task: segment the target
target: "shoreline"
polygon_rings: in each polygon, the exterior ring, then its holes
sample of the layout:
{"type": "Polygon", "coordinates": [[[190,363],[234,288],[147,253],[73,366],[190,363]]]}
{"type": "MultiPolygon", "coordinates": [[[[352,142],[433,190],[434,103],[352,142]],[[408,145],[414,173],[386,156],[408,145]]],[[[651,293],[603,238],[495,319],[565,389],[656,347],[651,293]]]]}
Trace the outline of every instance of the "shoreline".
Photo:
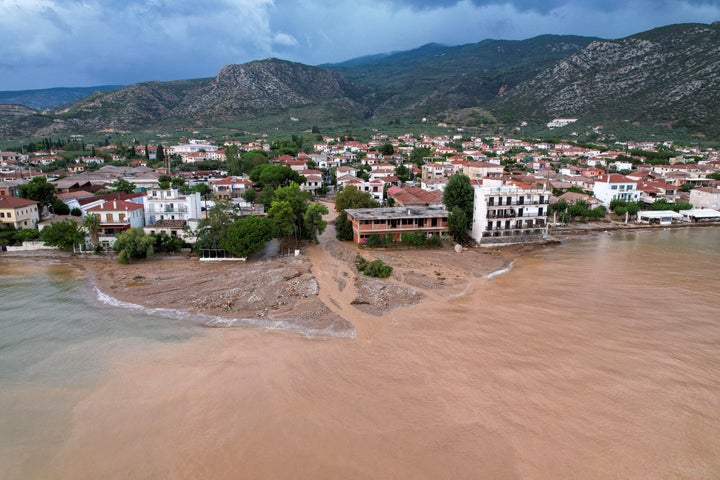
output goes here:
{"type": "MultiPolygon", "coordinates": [[[[114,256],[79,257],[67,252],[14,252],[0,257],[7,259],[35,259],[68,265],[78,270],[97,291],[98,301],[133,308],[168,310],[175,314],[201,317],[203,326],[224,328],[244,326],[293,331],[310,336],[328,336],[353,339],[360,325],[375,317],[383,317],[391,311],[423,303],[431,298],[440,299],[456,295],[458,289],[467,291],[476,279],[491,279],[510,271],[517,259],[550,245],[622,232],[638,232],[666,230],[668,226],[634,226],[625,228],[610,224],[571,229],[572,233],[553,231],[549,241],[535,244],[494,245],[467,249],[460,254],[449,248],[421,250],[411,249],[363,249],[335,240],[334,229],[328,229],[321,239],[321,244],[308,246],[300,257],[278,257],[245,263],[230,262],[202,263],[196,258],[183,255],[159,256],[125,265],[119,264],[114,256]],[[391,278],[383,280],[367,277],[357,272],[353,261],[357,254],[384,261],[394,268],[391,278]],[[110,300],[103,301],[101,294],[110,300]]],[[[673,228],[715,227],[719,224],[691,224],[673,228]]]]}

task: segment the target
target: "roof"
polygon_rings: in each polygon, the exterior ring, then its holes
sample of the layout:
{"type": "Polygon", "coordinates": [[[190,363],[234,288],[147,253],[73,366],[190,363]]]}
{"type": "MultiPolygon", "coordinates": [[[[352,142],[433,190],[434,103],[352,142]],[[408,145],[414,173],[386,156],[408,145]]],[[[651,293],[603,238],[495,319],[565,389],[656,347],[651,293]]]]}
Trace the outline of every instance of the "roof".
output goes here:
{"type": "Polygon", "coordinates": [[[639,211],[637,215],[639,219],[640,218],[658,219],[659,218],[673,218],[678,219],[684,216],[671,210],[648,210],[646,211],[639,211]]]}
{"type": "Polygon", "coordinates": [[[360,220],[389,219],[433,218],[442,217],[446,217],[448,213],[444,206],[414,206],[412,207],[373,208],[355,209],[349,209],[345,212],[353,218],[360,220]]]}
{"type": "Polygon", "coordinates": [[[397,203],[403,206],[416,205],[437,205],[442,204],[443,193],[439,190],[431,191],[424,190],[421,188],[414,186],[408,186],[401,188],[392,188],[388,189],[388,195],[395,199],[397,203]]]}
{"type": "Polygon", "coordinates": [[[8,196],[2,196],[0,199],[0,209],[14,209],[31,206],[33,205],[37,205],[39,202],[32,200],[28,200],[23,198],[8,196]]]}
{"type": "Polygon", "coordinates": [[[107,201],[101,205],[96,206],[89,209],[88,212],[109,212],[118,211],[135,210],[142,209],[143,205],[128,201],[120,200],[110,200],[112,201],[107,201]]]}
{"type": "Polygon", "coordinates": [[[683,210],[680,212],[683,216],[699,218],[720,218],[720,211],[708,208],[699,209],[695,208],[696,209],[683,210]]]}

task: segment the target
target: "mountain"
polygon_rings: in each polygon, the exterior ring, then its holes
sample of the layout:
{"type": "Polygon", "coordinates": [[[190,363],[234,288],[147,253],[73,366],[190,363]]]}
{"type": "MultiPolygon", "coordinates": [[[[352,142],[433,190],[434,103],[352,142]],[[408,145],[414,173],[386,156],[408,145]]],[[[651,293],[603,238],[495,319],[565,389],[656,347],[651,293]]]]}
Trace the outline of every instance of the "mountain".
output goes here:
{"type": "Polygon", "coordinates": [[[515,86],[533,77],[563,58],[582,49],[596,39],[587,37],[544,35],[523,41],[487,40],[477,43],[458,46],[446,46],[438,44],[428,44],[413,50],[401,52],[359,62],[352,61],[326,67],[344,76],[359,89],[364,89],[366,102],[376,117],[397,116],[424,116],[446,111],[471,107],[483,107],[501,91],[515,86]]]}
{"type": "Polygon", "coordinates": [[[0,104],[16,104],[25,106],[35,110],[43,110],[69,104],[75,101],[88,96],[95,92],[102,92],[114,90],[121,88],[121,85],[101,85],[103,86],[83,87],[75,87],[67,88],[63,87],[37,90],[9,91],[0,91],[0,104]]]}
{"type": "Polygon", "coordinates": [[[671,25],[617,40],[569,36],[545,35],[522,41],[492,40],[457,46],[430,44],[408,51],[368,56],[337,64],[316,67],[275,59],[224,66],[214,78],[135,84],[109,92],[97,92],[66,107],[42,113],[26,109],[6,108],[7,116],[0,111],[0,135],[8,137],[87,133],[109,130],[130,131],[187,128],[235,128],[289,131],[316,125],[377,125],[381,123],[414,123],[423,118],[466,126],[513,124],[525,120],[541,126],[554,117],[580,118],[577,126],[603,125],[621,129],[630,124],[651,128],[673,128],[705,136],[720,134],[720,23],[671,25]]]}
{"type": "Polygon", "coordinates": [[[675,128],[682,127],[694,132],[713,134],[720,133],[720,23],[709,24],[688,24],[667,26],[617,40],[595,41],[581,51],[567,57],[535,77],[507,91],[505,97],[497,103],[495,111],[516,118],[545,121],[553,117],[580,118],[580,123],[614,125],[629,123],[675,128]]]}

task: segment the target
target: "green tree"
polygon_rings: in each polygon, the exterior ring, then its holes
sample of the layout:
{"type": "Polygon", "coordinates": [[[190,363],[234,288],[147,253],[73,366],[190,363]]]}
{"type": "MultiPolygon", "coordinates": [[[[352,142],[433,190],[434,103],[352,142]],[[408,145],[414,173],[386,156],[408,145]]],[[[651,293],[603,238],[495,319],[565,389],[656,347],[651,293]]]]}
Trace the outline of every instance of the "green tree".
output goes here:
{"type": "Polygon", "coordinates": [[[343,212],[348,209],[365,208],[374,208],[379,207],[379,203],[375,200],[369,192],[362,192],[352,185],[345,188],[337,194],[335,204],[335,210],[338,212],[343,212]]]}
{"type": "Polygon", "coordinates": [[[465,215],[465,223],[464,230],[468,229],[473,217],[474,207],[474,189],[471,184],[468,176],[461,174],[455,174],[450,178],[446,187],[443,193],[443,202],[448,210],[452,212],[455,207],[461,208],[465,215]]]}
{"type": "Polygon", "coordinates": [[[99,239],[98,234],[100,227],[100,220],[98,216],[93,214],[87,214],[83,219],[82,225],[88,233],[91,242],[94,248],[98,248],[99,244],[99,239]]]}
{"type": "Polygon", "coordinates": [[[168,175],[164,174],[158,176],[158,185],[160,189],[169,189],[171,185],[172,177],[168,175]]]}
{"type": "Polygon", "coordinates": [[[268,211],[268,217],[273,221],[277,228],[280,235],[284,237],[291,237],[295,232],[296,223],[292,205],[288,201],[284,200],[281,201],[275,200],[268,211]]]}
{"type": "Polygon", "coordinates": [[[70,215],[77,217],[81,217],[82,215],[82,211],[81,209],[77,207],[73,207],[70,211],[70,215]]]}
{"type": "Polygon", "coordinates": [[[246,258],[263,248],[264,244],[277,235],[277,229],[273,221],[265,217],[248,216],[240,219],[234,222],[228,231],[227,235],[221,240],[221,246],[227,251],[237,256],[246,258]]]}
{"type": "Polygon", "coordinates": [[[166,156],[165,158],[165,153],[162,145],[158,144],[156,148],[156,159],[159,163],[163,164],[165,162],[166,156]]]}
{"type": "Polygon", "coordinates": [[[392,144],[388,142],[386,142],[380,147],[379,151],[382,155],[386,156],[390,156],[394,154],[394,148],[392,144]]]}
{"type": "Polygon", "coordinates": [[[259,184],[264,188],[270,186],[277,189],[279,186],[288,185],[292,182],[299,184],[305,182],[305,178],[291,168],[285,165],[278,165],[265,164],[254,167],[250,174],[250,180],[259,184]]]}
{"type": "Polygon", "coordinates": [[[457,243],[465,243],[468,237],[467,230],[469,222],[465,213],[460,207],[453,207],[448,216],[448,229],[450,234],[457,243]]]}
{"type": "Polygon", "coordinates": [[[155,240],[152,236],[145,234],[142,228],[132,228],[121,233],[117,238],[114,245],[114,249],[118,254],[118,261],[125,264],[130,263],[132,259],[150,258],[154,255],[154,251],[155,240]]]}
{"type": "Polygon", "coordinates": [[[203,249],[215,249],[220,248],[221,240],[226,236],[229,229],[235,220],[235,215],[231,204],[224,202],[217,202],[215,206],[208,211],[206,217],[200,221],[198,228],[198,235],[195,244],[196,251],[203,249]]]}
{"type": "Polygon", "coordinates": [[[40,239],[47,245],[56,246],[63,250],[72,250],[74,246],[82,243],[84,239],[84,233],[75,221],[69,219],[60,222],[56,222],[44,228],[40,234],[40,239]]]}
{"type": "Polygon", "coordinates": [[[353,240],[353,232],[352,223],[348,217],[346,212],[342,210],[338,215],[335,221],[336,237],[339,240],[344,241],[348,241],[353,240]]]}
{"type": "Polygon", "coordinates": [[[118,178],[112,183],[110,190],[113,192],[123,192],[129,194],[134,192],[136,188],[135,184],[127,180],[122,178],[118,178]]]}
{"type": "Polygon", "coordinates": [[[304,225],[314,243],[318,243],[318,236],[322,234],[326,229],[327,223],[323,218],[323,215],[329,214],[327,207],[318,203],[313,203],[308,206],[304,214],[304,225]]]}
{"type": "Polygon", "coordinates": [[[234,176],[241,175],[243,171],[238,153],[238,149],[237,145],[232,144],[225,147],[225,153],[226,163],[228,175],[234,176]]]}
{"type": "Polygon", "coordinates": [[[243,197],[246,201],[250,203],[254,203],[256,201],[257,197],[257,192],[253,189],[251,188],[247,188],[244,193],[243,197]]]}
{"type": "Polygon", "coordinates": [[[411,153],[409,160],[413,163],[419,167],[424,164],[424,158],[431,157],[432,155],[432,150],[427,147],[415,147],[411,153]]]}
{"type": "Polygon", "coordinates": [[[57,215],[69,215],[70,213],[70,209],[68,205],[61,200],[60,199],[56,199],[53,203],[52,208],[52,212],[57,215]]]}
{"type": "Polygon", "coordinates": [[[23,198],[38,201],[42,207],[50,208],[57,198],[55,190],[55,186],[47,181],[46,177],[40,176],[35,176],[26,184],[19,186],[19,196],[23,198]]]}
{"type": "Polygon", "coordinates": [[[303,227],[304,221],[304,214],[307,207],[310,196],[309,192],[302,191],[297,183],[291,182],[288,186],[277,188],[275,191],[273,203],[278,202],[288,202],[292,209],[294,221],[293,231],[297,241],[306,236],[306,233],[303,227]]]}

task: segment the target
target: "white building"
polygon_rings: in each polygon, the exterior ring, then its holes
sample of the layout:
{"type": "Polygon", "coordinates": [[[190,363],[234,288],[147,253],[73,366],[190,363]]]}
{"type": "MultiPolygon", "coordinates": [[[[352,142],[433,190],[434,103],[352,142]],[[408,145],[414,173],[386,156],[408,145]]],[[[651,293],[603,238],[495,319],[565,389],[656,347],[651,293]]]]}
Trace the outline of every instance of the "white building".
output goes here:
{"type": "Polygon", "coordinates": [[[547,216],[550,193],[546,190],[517,185],[494,186],[497,182],[487,182],[481,186],[476,185],[474,195],[474,210],[471,237],[480,244],[510,243],[522,243],[542,240],[547,233],[547,216]]]}
{"type": "Polygon", "coordinates": [[[164,220],[182,220],[187,223],[189,220],[201,218],[201,198],[200,193],[196,192],[189,194],[180,194],[177,189],[151,189],[143,199],[145,214],[145,225],[150,226],[157,221],[164,220]]]}
{"type": "Polygon", "coordinates": [[[106,248],[112,247],[117,236],[121,233],[131,228],[142,228],[145,224],[143,212],[143,206],[133,202],[122,200],[109,200],[100,205],[94,206],[87,211],[87,215],[95,215],[98,219],[100,224],[99,233],[98,231],[100,243],[106,248]]]}
{"type": "Polygon", "coordinates": [[[601,201],[604,206],[609,207],[610,203],[615,199],[624,200],[630,202],[638,202],[641,193],[637,188],[637,183],[624,175],[616,174],[610,174],[608,175],[601,175],[597,177],[593,186],[593,194],[597,199],[601,201]]]}
{"type": "Polygon", "coordinates": [[[547,128],[561,128],[577,121],[577,119],[575,118],[556,118],[547,123],[547,128]]]}

